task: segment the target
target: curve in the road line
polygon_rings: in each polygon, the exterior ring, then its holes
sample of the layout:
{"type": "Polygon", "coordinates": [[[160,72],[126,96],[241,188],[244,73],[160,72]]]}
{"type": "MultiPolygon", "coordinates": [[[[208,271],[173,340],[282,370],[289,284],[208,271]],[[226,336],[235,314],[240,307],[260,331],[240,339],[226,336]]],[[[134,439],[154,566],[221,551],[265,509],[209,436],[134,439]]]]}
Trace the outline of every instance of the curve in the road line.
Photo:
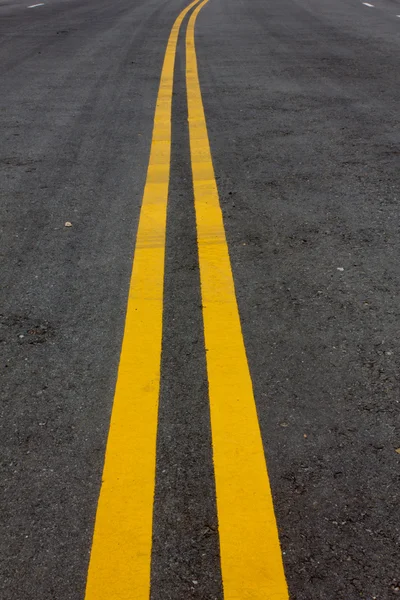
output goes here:
{"type": "Polygon", "coordinates": [[[196,0],[184,9],[177,18],[170,33],[162,69],[155,113],[151,149],[135,247],[124,334],[104,465],[103,480],[98,503],[87,582],[85,600],[135,599],[145,600],[149,599],[152,537],[152,522],[155,479],[157,422],[160,380],[166,216],[170,173],[171,138],[171,113],[174,67],[177,42],[182,21],[190,9],[197,4],[196,0]]]}
{"type": "Polygon", "coordinates": [[[250,374],[242,332],[222,214],[212,160],[198,73],[194,30],[198,13],[209,0],[204,0],[193,12],[189,21],[186,37],[186,72],[190,144],[197,230],[202,300],[208,376],[214,463],[219,527],[222,577],[225,600],[288,600],[288,595],[269,481],[250,374]]]}

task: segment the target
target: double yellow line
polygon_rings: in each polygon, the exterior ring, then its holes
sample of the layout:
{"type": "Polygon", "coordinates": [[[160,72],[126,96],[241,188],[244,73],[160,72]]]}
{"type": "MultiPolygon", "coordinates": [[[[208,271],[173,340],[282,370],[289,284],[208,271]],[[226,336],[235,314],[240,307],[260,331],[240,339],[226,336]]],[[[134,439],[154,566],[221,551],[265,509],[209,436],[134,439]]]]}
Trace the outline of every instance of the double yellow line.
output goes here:
{"type": "Polygon", "coordinates": [[[152,541],[152,523],[156,465],[156,444],[162,337],[164,267],[167,204],[170,173],[172,96],[175,56],[180,27],[187,13],[195,6],[188,23],[186,35],[186,74],[190,145],[195,203],[209,392],[224,600],[287,600],[288,596],[269,482],[238,310],[230,261],[213,167],[199,81],[194,36],[197,14],[207,2],[195,0],[180,13],[171,30],[163,65],[157,101],[149,163],[136,241],[124,334],[90,560],[85,600],[148,600],[150,595],[150,576],[152,541]]]}

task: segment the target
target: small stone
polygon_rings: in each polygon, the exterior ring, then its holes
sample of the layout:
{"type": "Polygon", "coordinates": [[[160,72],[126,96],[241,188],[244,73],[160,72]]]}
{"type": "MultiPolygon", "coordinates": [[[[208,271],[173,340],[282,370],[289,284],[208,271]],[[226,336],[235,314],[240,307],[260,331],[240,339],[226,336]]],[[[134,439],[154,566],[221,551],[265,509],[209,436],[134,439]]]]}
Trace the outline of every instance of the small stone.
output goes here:
{"type": "Polygon", "coordinates": [[[65,227],[72,227],[72,223],[68,221],[65,222],[65,227]]]}

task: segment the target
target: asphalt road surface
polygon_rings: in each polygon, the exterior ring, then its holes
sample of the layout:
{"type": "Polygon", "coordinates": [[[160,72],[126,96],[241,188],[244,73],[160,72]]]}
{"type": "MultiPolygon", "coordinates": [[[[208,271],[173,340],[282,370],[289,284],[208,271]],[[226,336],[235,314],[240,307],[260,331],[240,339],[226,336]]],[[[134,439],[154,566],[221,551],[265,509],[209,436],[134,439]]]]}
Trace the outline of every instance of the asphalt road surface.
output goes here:
{"type": "Polygon", "coordinates": [[[0,283],[0,461],[0,600],[239,600],[394,600],[400,597],[400,4],[399,0],[210,0],[201,8],[195,25],[190,10],[174,30],[178,46],[167,45],[173,23],[189,0],[46,0],[39,2],[0,0],[0,283]],[[169,185],[164,263],[164,249],[161,195],[169,185]],[[211,162],[214,169],[227,240],[219,222],[211,162]],[[139,227],[142,201],[151,221],[145,236],[139,227]],[[189,17],[196,32],[195,50],[185,39],[189,17]],[[240,394],[250,371],[254,393],[240,394]],[[211,156],[197,87],[200,83],[211,156]],[[164,148],[148,173],[149,155],[164,148]],[[242,330],[237,327],[233,277],[242,330]],[[157,98],[164,116],[154,120],[157,98]],[[209,194],[204,215],[200,212],[204,194],[209,194]],[[170,159],[165,140],[172,130],[170,159]],[[197,55],[199,81],[191,67],[197,55]],[[263,463],[261,438],[269,469],[263,463]]]}

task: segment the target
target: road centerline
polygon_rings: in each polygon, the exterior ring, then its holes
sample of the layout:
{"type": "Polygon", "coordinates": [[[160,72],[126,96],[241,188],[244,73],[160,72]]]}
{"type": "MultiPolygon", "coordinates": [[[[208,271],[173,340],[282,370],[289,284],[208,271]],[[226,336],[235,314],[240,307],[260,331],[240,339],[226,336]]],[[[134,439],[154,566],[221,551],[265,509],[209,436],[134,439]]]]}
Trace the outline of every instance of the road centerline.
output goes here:
{"type": "Polygon", "coordinates": [[[270,487],[252,385],[243,338],[222,214],[214,172],[199,80],[196,54],[194,29],[198,13],[209,0],[205,0],[192,12],[187,29],[186,40],[186,73],[190,146],[197,230],[205,342],[207,351],[207,365],[220,543],[222,578],[225,600],[287,600],[288,596],[270,487]]]}

